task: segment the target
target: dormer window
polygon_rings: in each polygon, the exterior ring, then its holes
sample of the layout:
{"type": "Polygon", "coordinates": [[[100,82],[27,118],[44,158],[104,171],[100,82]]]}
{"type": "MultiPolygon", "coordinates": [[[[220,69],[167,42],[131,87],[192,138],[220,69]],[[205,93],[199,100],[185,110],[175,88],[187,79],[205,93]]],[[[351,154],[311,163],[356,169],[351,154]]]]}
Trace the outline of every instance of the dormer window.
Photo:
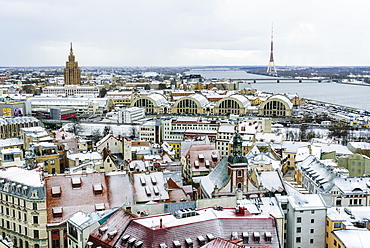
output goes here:
{"type": "Polygon", "coordinates": [[[157,184],[157,180],[156,180],[155,176],[151,175],[151,180],[153,185],[156,185],[157,184]]]}
{"type": "Polygon", "coordinates": [[[259,243],[260,241],[260,236],[259,232],[254,232],[254,242],[259,243]]]}
{"type": "Polygon", "coordinates": [[[25,195],[27,194],[28,187],[27,186],[23,186],[22,189],[22,194],[25,195]]]}
{"type": "Polygon", "coordinates": [[[204,155],[203,154],[199,154],[198,156],[199,160],[199,162],[204,162],[204,155]]]}
{"type": "Polygon", "coordinates": [[[95,204],[95,209],[96,211],[100,211],[105,210],[105,204],[103,203],[97,203],[99,204],[95,204]]]}
{"type": "Polygon", "coordinates": [[[272,241],[272,236],[271,232],[266,232],[265,234],[266,242],[271,243],[272,241]]]}
{"type": "Polygon", "coordinates": [[[211,154],[212,160],[213,162],[217,162],[218,158],[216,153],[214,152],[212,152],[212,156],[211,154]]]}
{"type": "Polygon", "coordinates": [[[51,192],[52,190],[52,197],[55,198],[61,197],[61,187],[59,186],[54,186],[56,187],[52,187],[51,192]]]}
{"type": "Polygon", "coordinates": [[[98,195],[103,193],[103,189],[101,184],[94,184],[93,186],[93,190],[95,195],[98,195]]]}
{"type": "Polygon", "coordinates": [[[62,218],[63,210],[63,208],[61,207],[55,207],[52,209],[53,217],[54,218],[62,218]]]}
{"type": "Polygon", "coordinates": [[[38,198],[38,195],[37,190],[36,192],[35,190],[31,192],[31,198],[34,198],[32,199],[38,198]]]}
{"type": "Polygon", "coordinates": [[[79,177],[72,177],[72,188],[81,188],[81,178],[79,177]]]}

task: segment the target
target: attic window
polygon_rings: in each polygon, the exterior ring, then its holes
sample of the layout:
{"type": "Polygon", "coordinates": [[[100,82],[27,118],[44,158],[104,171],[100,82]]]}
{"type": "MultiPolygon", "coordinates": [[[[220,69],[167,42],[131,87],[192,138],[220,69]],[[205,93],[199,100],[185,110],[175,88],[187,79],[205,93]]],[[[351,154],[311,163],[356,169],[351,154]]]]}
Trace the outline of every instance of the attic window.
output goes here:
{"type": "Polygon", "coordinates": [[[99,204],[95,204],[95,208],[97,212],[98,211],[105,210],[105,206],[104,203],[97,203],[99,204]]]}
{"type": "Polygon", "coordinates": [[[108,239],[109,241],[113,239],[116,235],[118,231],[116,230],[113,231],[108,233],[107,236],[108,234],[108,239]]]}
{"type": "Polygon", "coordinates": [[[231,240],[235,240],[238,239],[238,232],[232,232],[231,236],[231,240]]]}
{"type": "Polygon", "coordinates": [[[208,169],[210,166],[210,161],[209,160],[205,160],[205,165],[208,169]]]}
{"type": "Polygon", "coordinates": [[[105,227],[102,227],[98,229],[99,233],[99,235],[103,235],[108,229],[108,226],[103,226],[105,227]]]}
{"type": "Polygon", "coordinates": [[[95,195],[98,195],[103,193],[102,185],[100,184],[94,184],[93,186],[93,190],[95,195]]]}
{"type": "Polygon", "coordinates": [[[204,237],[203,236],[199,236],[196,238],[198,238],[200,245],[204,245],[206,241],[204,237]]]}
{"type": "Polygon", "coordinates": [[[195,168],[199,168],[199,162],[198,161],[194,161],[194,164],[195,168]]]}
{"type": "Polygon", "coordinates": [[[206,235],[209,241],[211,241],[215,239],[215,236],[212,234],[210,233],[206,235]]]}
{"type": "Polygon", "coordinates": [[[145,181],[144,177],[140,177],[140,181],[142,186],[146,185],[146,181],[145,181]]]}
{"type": "Polygon", "coordinates": [[[130,237],[130,236],[131,235],[127,234],[125,235],[121,238],[122,242],[123,245],[127,243],[127,242],[130,237]]]}
{"type": "Polygon", "coordinates": [[[153,185],[157,184],[157,180],[156,180],[155,176],[151,175],[151,180],[153,184],[153,185]]]}
{"type": "Polygon", "coordinates": [[[28,186],[27,188],[27,186],[23,186],[22,189],[22,194],[26,195],[27,193],[28,186]]]}
{"type": "Polygon", "coordinates": [[[212,153],[211,155],[212,159],[213,162],[217,162],[217,154],[216,153],[212,153]]]}
{"type": "Polygon", "coordinates": [[[53,218],[62,218],[63,208],[61,207],[54,207],[53,209],[52,207],[53,218]]]}
{"type": "Polygon", "coordinates": [[[128,247],[132,247],[136,241],[136,238],[132,237],[134,238],[129,239],[128,242],[128,247]]]}
{"type": "Polygon", "coordinates": [[[160,248],[167,248],[167,245],[164,243],[162,243],[158,246],[160,246],[160,248]]]}
{"type": "Polygon", "coordinates": [[[157,186],[154,186],[153,188],[155,195],[159,195],[159,190],[157,186]]]}
{"type": "Polygon", "coordinates": [[[38,195],[36,190],[34,191],[32,191],[31,194],[31,198],[36,199],[34,198],[38,198],[38,195]]]}
{"type": "Polygon", "coordinates": [[[203,154],[199,154],[198,156],[199,160],[199,162],[204,162],[204,155],[203,154]]]}
{"type": "Polygon", "coordinates": [[[271,232],[266,232],[265,234],[266,242],[267,242],[271,243],[272,237],[272,236],[271,232]]]}
{"type": "Polygon", "coordinates": [[[185,241],[187,245],[188,248],[192,248],[193,246],[193,241],[189,238],[188,237],[185,241]]]}
{"type": "Polygon", "coordinates": [[[134,246],[136,248],[140,248],[142,246],[143,242],[144,241],[139,241],[135,243],[134,246]]]}
{"type": "Polygon", "coordinates": [[[145,186],[145,191],[147,196],[150,196],[151,194],[151,192],[148,186],[145,186]]]}
{"type": "Polygon", "coordinates": [[[61,197],[61,187],[59,186],[54,186],[56,187],[52,187],[51,191],[52,193],[52,197],[54,198],[61,197]]]}
{"type": "Polygon", "coordinates": [[[244,232],[242,233],[243,241],[244,243],[248,243],[249,239],[249,236],[248,232],[244,232]]]}
{"type": "Polygon", "coordinates": [[[260,236],[259,232],[254,232],[254,242],[259,243],[260,241],[260,236]]]}
{"type": "Polygon", "coordinates": [[[175,240],[174,242],[173,240],[174,247],[177,248],[181,247],[181,243],[177,240],[175,240]]]}
{"type": "Polygon", "coordinates": [[[80,188],[81,186],[81,178],[79,177],[72,177],[72,188],[80,188]]]}
{"type": "Polygon", "coordinates": [[[18,184],[16,188],[16,192],[18,193],[22,193],[21,192],[22,185],[18,184]]]}

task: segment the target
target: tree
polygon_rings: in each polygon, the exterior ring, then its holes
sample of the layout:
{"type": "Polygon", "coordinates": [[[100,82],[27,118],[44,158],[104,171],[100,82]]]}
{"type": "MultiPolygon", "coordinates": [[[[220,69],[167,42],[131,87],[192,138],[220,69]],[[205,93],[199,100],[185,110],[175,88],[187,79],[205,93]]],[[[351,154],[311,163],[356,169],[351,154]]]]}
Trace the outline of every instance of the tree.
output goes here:
{"type": "Polygon", "coordinates": [[[83,127],[81,125],[78,121],[79,120],[75,120],[74,124],[73,122],[70,128],[70,131],[76,135],[78,136],[81,132],[82,130],[83,132],[83,127]]]}
{"type": "Polygon", "coordinates": [[[93,142],[93,144],[95,144],[102,139],[102,136],[99,130],[100,129],[96,129],[92,131],[91,135],[91,139],[93,142]]]}
{"type": "Polygon", "coordinates": [[[132,126],[131,130],[131,134],[130,137],[129,135],[130,139],[135,139],[137,135],[137,131],[135,127],[133,126],[132,126]]]}
{"type": "Polygon", "coordinates": [[[100,99],[101,98],[105,97],[106,93],[107,93],[107,89],[103,87],[103,88],[100,89],[99,94],[100,99]]]}
{"type": "Polygon", "coordinates": [[[103,137],[104,137],[110,133],[111,131],[111,127],[109,126],[105,126],[103,132],[103,137]]]}

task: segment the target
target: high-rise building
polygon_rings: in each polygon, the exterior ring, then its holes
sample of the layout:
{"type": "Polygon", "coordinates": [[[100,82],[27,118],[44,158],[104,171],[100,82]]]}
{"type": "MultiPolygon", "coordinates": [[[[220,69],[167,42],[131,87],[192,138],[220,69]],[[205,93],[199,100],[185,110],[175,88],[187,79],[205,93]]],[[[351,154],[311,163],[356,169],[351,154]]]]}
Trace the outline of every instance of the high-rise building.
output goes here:
{"type": "Polygon", "coordinates": [[[68,60],[66,63],[66,67],[64,70],[64,77],[65,85],[79,85],[81,84],[80,69],[79,67],[78,69],[78,63],[79,62],[75,61],[75,58],[72,47],[72,42],[71,44],[70,53],[68,59],[68,60]]]}

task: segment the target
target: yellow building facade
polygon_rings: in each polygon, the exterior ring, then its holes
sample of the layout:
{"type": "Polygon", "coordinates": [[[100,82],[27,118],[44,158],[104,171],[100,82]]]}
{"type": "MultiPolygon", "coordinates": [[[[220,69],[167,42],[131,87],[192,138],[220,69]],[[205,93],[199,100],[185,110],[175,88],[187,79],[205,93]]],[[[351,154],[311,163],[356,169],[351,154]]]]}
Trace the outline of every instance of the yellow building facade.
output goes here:
{"type": "Polygon", "coordinates": [[[66,67],[64,70],[64,79],[65,85],[80,85],[81,83],[81,79],[80,68],[78,68],[78,63],[79,62],[75,61],[75,58],[72,47],[72,42],[71,44],[70,53],[68,59],[68,60],[66,63],[66,67]]]}

